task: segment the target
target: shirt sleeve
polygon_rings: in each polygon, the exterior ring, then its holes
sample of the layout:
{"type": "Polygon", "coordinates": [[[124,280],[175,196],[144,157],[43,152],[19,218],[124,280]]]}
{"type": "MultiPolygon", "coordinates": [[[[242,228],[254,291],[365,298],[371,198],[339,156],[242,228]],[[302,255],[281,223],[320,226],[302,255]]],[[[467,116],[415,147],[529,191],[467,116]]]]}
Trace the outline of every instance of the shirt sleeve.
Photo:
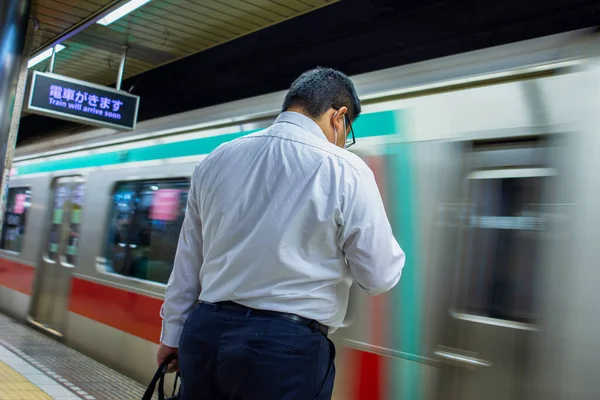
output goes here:
{"type": "Polygon", "coordinates": [[[341,246],[353,278],[357,285],[368,294],[375,295],[385,292],[391,289],[399,282],[405,262],[405,254],[396,240],[393,234],[374,175],[370,169],[365,168],[347,185],[342,204],[341,246]]]}
{"type": "Polygon", "coordinates": [[[185,321],[199,298],[200,288],[199,272],[203,261],[203,250],[202,227],[198,204],[198,194],[196,178],[198,168],[197,166],[191,181],[187,206],[174,261],[174,266],[167,284],[164,301],[160,314],[163,320],[160,342],[170,347],[179,347],[179,341],[185,321]]]}

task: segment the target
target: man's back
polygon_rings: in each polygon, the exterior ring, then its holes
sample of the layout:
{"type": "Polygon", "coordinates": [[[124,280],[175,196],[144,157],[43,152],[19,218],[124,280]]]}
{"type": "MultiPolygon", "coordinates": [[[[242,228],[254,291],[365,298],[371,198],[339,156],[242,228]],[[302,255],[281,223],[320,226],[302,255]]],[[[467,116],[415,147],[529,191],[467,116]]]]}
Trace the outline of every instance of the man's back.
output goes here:
{"type": "MultiPolygon", "coordinates": [[[[210,302],[231,300],[253,308],[291,312],[332,327],[341,325],[346,309],[352,277],[342,253],[346,205],[357,186],[374,177],[365,163],[353,154],[329,143],[316,123],[301,114],[288,112],[281,115],[273,126],[265,130],[225,144],[215,151],[201,163],[195,176],[195,188],[202,227],[204,261],[200,273],[202,291],[199,299],[210,302]]],[[[376,291],[393,286],[399,278],[398,268],[387,269],[391,274],[375,284],[376,291]]],[[[367,194],[379,201],[377,189],[367,194]]],[[[391,243],[381,243],[389,251],[391,243]]],[[[378,228],[385,230],[390,226],[383,225],[378,228]]],[[[362,249],[371,253],[377,249],[362,249]]],[[[361,191],[370,189],[360,186],[361,191]]]]}
{"type": "Polygon", "coordinates": [[[163,324],[157,358],[159,364],[172,354],[178,353],[182,382],[182,400],[195,398],[254,400],[331,399],[335,377],[335,344],[326,336],[342,324],[347,306],[350,286],[353,281],[371,296],[390,290],[400,279],[405,257],[391,230],[373,174],[362,160],[344,149],[356,143],[352,124],[361,113],[360,101],[350,79],[338,71],[327,68],[316,68],[301,75],[292,85],[283,103],[283,112],[269,129],[222,145],[206,157],[195,169],[172,272],[165,293],[165,300],[161,312],[163,324]]]}

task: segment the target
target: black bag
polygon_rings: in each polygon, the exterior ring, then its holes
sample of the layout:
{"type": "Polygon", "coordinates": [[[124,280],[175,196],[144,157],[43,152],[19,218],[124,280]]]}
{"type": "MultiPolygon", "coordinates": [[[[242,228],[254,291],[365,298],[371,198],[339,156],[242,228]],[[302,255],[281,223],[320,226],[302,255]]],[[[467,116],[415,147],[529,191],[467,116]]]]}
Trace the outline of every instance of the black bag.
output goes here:
{"type": "Polygon", "coordinates": [[[158,383],[158,400],[179,400],[181,392],[181,385],[177,391],[178,383],[180,379],[180,375],[178,371],[176,374],[173,390],[171,397],[165,397],[164,384],[164,380],[168,367],[171,362],[177,358],[175,354],[168,356],[158,368],[147,389],[142,398],[142,400],[152,400],[153,395],[158,383]]]}

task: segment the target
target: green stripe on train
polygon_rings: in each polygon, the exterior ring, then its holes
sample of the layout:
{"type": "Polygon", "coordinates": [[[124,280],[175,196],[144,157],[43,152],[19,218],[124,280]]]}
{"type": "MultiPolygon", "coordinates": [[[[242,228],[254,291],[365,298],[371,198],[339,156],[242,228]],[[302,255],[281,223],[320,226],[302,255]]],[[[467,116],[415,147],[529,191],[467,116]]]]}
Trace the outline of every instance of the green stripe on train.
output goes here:
{"type": "MultiPolygon", "coordinates": [[[[395,325],[391,326],[391,340],[393,347],[409,356],[419,356],[422,347],[421,343],[422,331],[420,277],[417,240],[416,208],[418,204],[418,189],[413,178],[411,143],[396,143],[387,146],[388,171],[387,172],[390,198],[395,201],[395,207],[391,207],[390,218],[395,235],[406,254],[406,262],[399,285],[391,294],[389,309],[394,316],[395,325]]],[[[391,363],[394,367],[389,372],[388,380],[392,386],[390,399],[403,399],[418,400],[422,398],[421,388],[422,380],[420,372],[424,366],[408,357],[400,362],[391,363]]],[[[405,111],[399,109],[396,113],[396,132],[405,140],[407,132],[405,111]]]]}
{"type": "MultiPolygon", "coordinates": [[[[222,135],[149,146],[86,156],[78,156],[63,159],[24,165],[15,164],[19,176],[37,173],[43,173],[119,164],[134,162],[148,161],[198,155],[207,154],[225,142],[257,131],[253,130],[222,135]]],[[[364,115],[358,118],[354,125],[354,129],[357,139],[361,138],[394,134],[396,130],[394,111],[384,111],[364,115]]]]}

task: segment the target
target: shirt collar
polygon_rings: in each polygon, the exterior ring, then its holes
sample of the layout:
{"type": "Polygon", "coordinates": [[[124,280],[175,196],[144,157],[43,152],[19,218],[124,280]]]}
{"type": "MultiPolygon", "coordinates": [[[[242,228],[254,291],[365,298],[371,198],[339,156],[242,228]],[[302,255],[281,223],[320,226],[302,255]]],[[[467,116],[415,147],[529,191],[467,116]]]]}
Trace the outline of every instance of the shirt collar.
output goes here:
{"type": "Polygon", "coordinates": [[[281,113],[277,118],[273,124],[282,123],[289,123],[293,124],[322,139],[327,140],[327,138],[321,129],[316,122],[304,115],[299,113],[295,112],[286,111],[281,113]]]}

